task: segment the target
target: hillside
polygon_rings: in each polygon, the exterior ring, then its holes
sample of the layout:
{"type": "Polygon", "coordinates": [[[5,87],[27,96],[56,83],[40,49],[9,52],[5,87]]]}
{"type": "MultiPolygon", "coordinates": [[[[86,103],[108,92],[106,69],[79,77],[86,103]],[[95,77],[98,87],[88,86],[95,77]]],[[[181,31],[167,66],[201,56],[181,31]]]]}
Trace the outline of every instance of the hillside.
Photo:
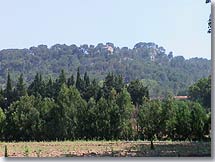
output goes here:
{"type": "Polygon", "coordinates": [[[127,47],[116,47],[113,43],[99,44],[97,46],[91,45],[86,45],[77,46],[73,44],[69,46],[64,44],[63,45],[57,44],[49,48],[45,45],[41,45],[27,49],[6,49],[0,51],[0,84],[4,87],[6,82],[7,74],[9,71],[13,79],[22,73],[23,73],[26,81],[28,83],[33,80],[36,72],[40,72],[46,79],[50,76],[57,77],[63,68],[68,76],[72,74],[76,75],[77,68],[80,67],[80,73],[83,74],[86,70],[91,78],[95,78],[99,80],[103,79],[108,72],[112,72],[123,76],[125,83],[135,79],[141,79],[145,84],[149,86],[151,96],[157,96],[166,94],[166,92],[171,91],[176,95],[185,95],[188,87],[199,79],[210,75],[210,60],[199,58],[186,59],[182,56],[174,56],[172,52],[167,54],[165,49],[154,43],[147,43],[139,42],[131,50],[127,47]]]}

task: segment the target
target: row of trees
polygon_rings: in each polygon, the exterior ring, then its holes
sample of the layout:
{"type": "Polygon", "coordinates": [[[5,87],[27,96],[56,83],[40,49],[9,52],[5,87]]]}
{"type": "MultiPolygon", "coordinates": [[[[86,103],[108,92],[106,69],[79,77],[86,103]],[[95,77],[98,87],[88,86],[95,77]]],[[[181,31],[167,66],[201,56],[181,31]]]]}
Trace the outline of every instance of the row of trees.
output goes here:
{"type": "Polygon", "coordinates": [[[65,140],[88,139],[107,139],[105,140],[116,139],[130,140],[139,139],[147,139],[152,141],[156,138],[161,139],[181,140],[190,139],[196,140],[203,139],[209,134],[210,128],[210,113],[199,102],[191,101],[181,101],[175,100],[169,95],[165,100],[150,100],[148,89],[138,80],[133,81],[126,85],[121,76],[117,76],[113,74],[108,74],[103,82],[97,82],[89,79],[87,73],[82,77],[78,69],[76,79],[72,76],[68,78],[65,77],[64,71],[62,71],[58,78],[54,81],[51,78],[47,81],[43,80],[41,75],[37,74],[33,82],[27,87],[23,81],[23,76],[20,75],[16,86],[12,86],[10,76],[8,75],[7,85],[5,89],[1,90],[0,97],[0,126],[1,140],[14,140],[19,141],[34,140],[38,141],[45,140],[65,140]]]}
{"type": "Polygon", "coordinates": [[[204,108],[197,102],[181,101],[174,100],[170,97],[163,101],[154,100],[146,102],[140,108],[138,116],[138,122],[140,125],[141,131],[141,135],[143,135],[144,139],[148,139],[152,141],[152,140],[156,138],[160,140],[161,139],[165,139],[182,140],[191,139],[195,140],[204,139],[204,135],[210,135],[210,124],[211,120],[210,113],[207,114],[204,108]]]}

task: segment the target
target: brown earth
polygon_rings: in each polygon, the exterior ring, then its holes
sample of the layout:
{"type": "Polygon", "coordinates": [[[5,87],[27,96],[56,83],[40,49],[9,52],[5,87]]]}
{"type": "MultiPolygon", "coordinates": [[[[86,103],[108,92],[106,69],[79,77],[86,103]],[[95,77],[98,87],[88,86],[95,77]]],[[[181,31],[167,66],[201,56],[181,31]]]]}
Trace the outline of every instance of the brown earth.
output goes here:
{"type": "Polygon", "coordinates": [[[66,141],[62,142],[24,142],[0,143],[0,157],[5,156],[5,146],[7,146],[7,153],[8,157],[211,157],[211,142],[189,142],[185,141],[181,142],[172,142],[166,141],[164,142],[160,141],[154,142],[155,150],[150,150],[150,142],[146,141],[72,141],[66,141]]]}

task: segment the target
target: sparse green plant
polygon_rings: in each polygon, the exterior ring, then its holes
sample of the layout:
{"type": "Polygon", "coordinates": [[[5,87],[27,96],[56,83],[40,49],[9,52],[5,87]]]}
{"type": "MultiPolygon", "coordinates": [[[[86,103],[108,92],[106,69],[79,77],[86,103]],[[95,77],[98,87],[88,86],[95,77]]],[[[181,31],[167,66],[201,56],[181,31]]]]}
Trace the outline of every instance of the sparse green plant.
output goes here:
{"type": "Polygon", "coordinates": [[[25,145],[24,152],[24,156],[27,157],[29,156],[29,148],[26,146],[25,145]]]}
{"type": "Polygon", "coordinates": [[[41,151],[43,150],[39,149],[37,150],[36,151],[37,157],[40,157],[41,151]]]}

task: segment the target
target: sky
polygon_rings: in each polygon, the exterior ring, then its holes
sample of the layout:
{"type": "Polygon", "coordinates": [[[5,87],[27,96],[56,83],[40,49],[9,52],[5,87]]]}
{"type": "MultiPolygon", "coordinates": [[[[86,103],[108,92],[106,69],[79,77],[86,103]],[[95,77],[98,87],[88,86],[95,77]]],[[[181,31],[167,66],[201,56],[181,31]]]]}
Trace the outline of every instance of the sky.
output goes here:
{"type": "Polygon", "coordinates": [[[133,48],[136,43],[141,42],[153,42],[165,48],[167,52],[173,51],[174,56],[182,55],[186,58],[199,57],[210,59],[210,47],[211,45],[210,36],[207,32],[208,28],[207,24],[210,13],[210,4],[205,4],[205,0],[116,0],[30,0],[0,0],[0,50],[12,48],[28,48],[42,44],[48,45],[49,47],[55,44],[65,44],[69,45],[74,44],[78,45],[87,44],[97,45],[99,43],[113,42],[115,46],[133,48]]]}

